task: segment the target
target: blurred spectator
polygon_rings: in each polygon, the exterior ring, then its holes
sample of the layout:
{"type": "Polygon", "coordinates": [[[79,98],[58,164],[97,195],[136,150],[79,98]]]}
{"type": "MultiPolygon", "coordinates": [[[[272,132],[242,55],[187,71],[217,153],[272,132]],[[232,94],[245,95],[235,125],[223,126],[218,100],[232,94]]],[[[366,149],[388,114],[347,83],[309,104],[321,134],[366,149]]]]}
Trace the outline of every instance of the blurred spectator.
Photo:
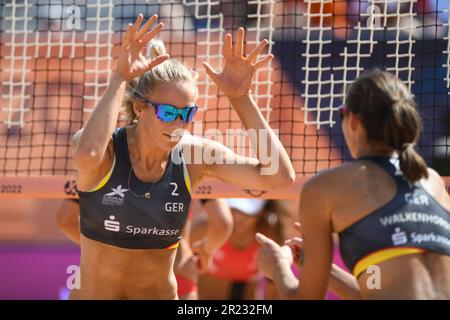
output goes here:
{"type": "MultiPolygon", "coordinates": [[[[199,276],[199,299],[231,299],[235,300],[250,299],[277,299],[277,291],[274,285],[269,281],[260,282],[261,277],[258,273],[256,265],[256,257],[258,245],[255,239],[256,232],[260,232],[266,235],[270,235],[281,244],[286,239],[285,227],[289,214],[283,202],[279,201],[268,201],[256,199],[227,199],[233,216],[233,230],[230,238],[214,255],[208,273],[199,276]],[[264,290],[257,285],[265,284],[264,290]]],[[[193,220],[192,227],[192,241],[203,235],[209,224],[203,216],[193,220]]]]}

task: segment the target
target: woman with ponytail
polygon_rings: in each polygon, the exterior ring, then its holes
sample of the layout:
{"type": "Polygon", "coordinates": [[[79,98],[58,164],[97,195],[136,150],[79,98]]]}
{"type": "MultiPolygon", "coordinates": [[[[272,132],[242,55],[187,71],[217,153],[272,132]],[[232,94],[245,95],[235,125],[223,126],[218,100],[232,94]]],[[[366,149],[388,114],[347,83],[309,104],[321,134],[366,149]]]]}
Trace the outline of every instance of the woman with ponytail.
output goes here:
{"type": "Polygon", "coordinates": [[[421,123],[412,95],[402,81],[389,73],[376,69],[367,72],[354,81],[346,94],[345,105],[340,108],[344,137],[354,161],[316,175],[303,186],[300,199],[300,218],[303,240],[299,238],[293,239],[289,243],[294,250],[292,255],[270,239],[258,234],[257,239],[261,244],[258,260],[260,270],[273,279],[285,297],[311,299],[323,299],[328,286],[339,295],[349,298],[378,299],[450,299],[450,200],[442,178],[432,169],[428,168],[414,147],[420,135],[421,123]],[[352,275],[336,268],[332,263],[332,232],[339,235],[341,254],[352,275]],[[300,280],[291,273],[290,264],[293,256],[298,258],[300,272],[300,280]]]}
{"type": "MultiPolygon", "coordinates": [[[[240,27],[234,44],[231,34],[225,35],[223,52],[224,64],[222,71],[216,72],[209,64],[203,63],[207,73],[227,97],[246,128],[258,131],[260,135],[251,141],[253,150],[261,150],[263,140],[272,154],[277,156],[278,170],[272,174],[263,173],[273,162],[240,156],[219,142],[185,134],[198,109],[196,102],[198,95],[196,73],[177,60],[168,58],[162,42],[153,40],[162,28],[162,23],[152,28],[157,19],[155,15],[143,24],[143,16],[139,15],[134,25],[129,24],[120,50],[116,69],[104,94],[88,120],[72,139],[80,203],[80,287],[72,291],[71,298],[86,299],[177,299],[177,286],[174,271],[175,256],[187,221],[192,192],[204,178],[209,177],[246,189],[282,189],[292,184],[295,179],[295,172],[285,149],[262,115],[250,92],[254,75],[258,69],[268,64],[273,55],[258,59],[269,42],[263,39],[247,56],[244,51],[244,30],[240,27]],[[125,127],[115,130],[121,105],[125,106],[129,123],[125,127]],[[182,155],[215,155],[213,159],[190,159],[182,155]]],[[[201,262],[215,249],[205,240],[200,247],[196,247],[201,262]]],[[[227,221],[221,221],[224,231],[227,221]]],[[[254,152],[260,157],[263,152],[254,152]]]]}

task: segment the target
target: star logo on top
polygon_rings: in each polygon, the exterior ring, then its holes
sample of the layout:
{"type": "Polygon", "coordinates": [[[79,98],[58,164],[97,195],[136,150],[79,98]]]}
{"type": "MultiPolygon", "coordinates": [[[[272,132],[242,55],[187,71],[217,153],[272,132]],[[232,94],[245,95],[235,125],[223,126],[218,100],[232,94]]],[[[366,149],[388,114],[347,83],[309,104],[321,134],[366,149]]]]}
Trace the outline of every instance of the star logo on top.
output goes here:
{"type": "Polygon", "coordinates": [[[124,202],[125,194],[128,190],[129,189],[122,189],[122,185],[119,185],[115,188],[111,188],[112,192],[106,193],[103,197],[102,204],[111,206],[118,205],[118,206],[122,206],[124,202]]]}

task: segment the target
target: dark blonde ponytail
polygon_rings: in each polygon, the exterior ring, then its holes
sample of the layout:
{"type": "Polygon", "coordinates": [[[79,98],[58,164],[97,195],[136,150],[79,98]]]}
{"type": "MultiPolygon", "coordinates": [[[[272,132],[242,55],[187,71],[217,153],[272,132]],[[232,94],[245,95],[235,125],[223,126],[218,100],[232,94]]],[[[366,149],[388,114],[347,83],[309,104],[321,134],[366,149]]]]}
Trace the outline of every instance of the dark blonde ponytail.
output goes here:
{"type": "Polygon", "coordinates": [[[408,180],[413,182],[419,180],[423,178],[428,178],[428,172],[426,164],[422,157],[416,152],[412,143],[406,143],[399,151],[399,155],[400,167],[403,173],[408,180]]]}

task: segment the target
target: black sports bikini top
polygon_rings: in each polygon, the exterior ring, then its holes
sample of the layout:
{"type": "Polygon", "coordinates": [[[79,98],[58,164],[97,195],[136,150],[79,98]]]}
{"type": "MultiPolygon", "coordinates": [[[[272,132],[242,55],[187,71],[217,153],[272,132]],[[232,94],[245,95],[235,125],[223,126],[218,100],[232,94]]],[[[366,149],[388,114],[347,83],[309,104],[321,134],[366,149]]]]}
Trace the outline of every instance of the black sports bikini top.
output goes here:
{"type": "Polygon", "coordinates": [[[152,249],[173,248],[177,247],[188,216],[189,207],[191,199],[189,177],[182,156],[181,148],[179,144],[172,152],[163,175],[160,180],[153,184],[140,181],[134,174],[129,156],[125,127],[117,130],[113,134],[115,154],[114,163],[109,173],[98,186],[89,192],[79,192],[80,204],[80,221],[81,233],[87,238],[118,247],[134,249],[152,249]],[[145,197],[146,193],[150,193],[150,198],[145,197]]]}
{"type": "Polygon", "coordinates": [[[407,181],[399,168],[399,160],[382,157],[368,157],[359,159],[370,161],[381,167],[394,179],[397,189],[395,196],[386,204],[339,233],[341,255],[348,268],[353,271],[354,275],[358,276],[370,266],[397,256],[427,251],[436,252],[450,256],[450,213],[439,204],[422,186],[420,182],[412,184],[407,181]]]}

